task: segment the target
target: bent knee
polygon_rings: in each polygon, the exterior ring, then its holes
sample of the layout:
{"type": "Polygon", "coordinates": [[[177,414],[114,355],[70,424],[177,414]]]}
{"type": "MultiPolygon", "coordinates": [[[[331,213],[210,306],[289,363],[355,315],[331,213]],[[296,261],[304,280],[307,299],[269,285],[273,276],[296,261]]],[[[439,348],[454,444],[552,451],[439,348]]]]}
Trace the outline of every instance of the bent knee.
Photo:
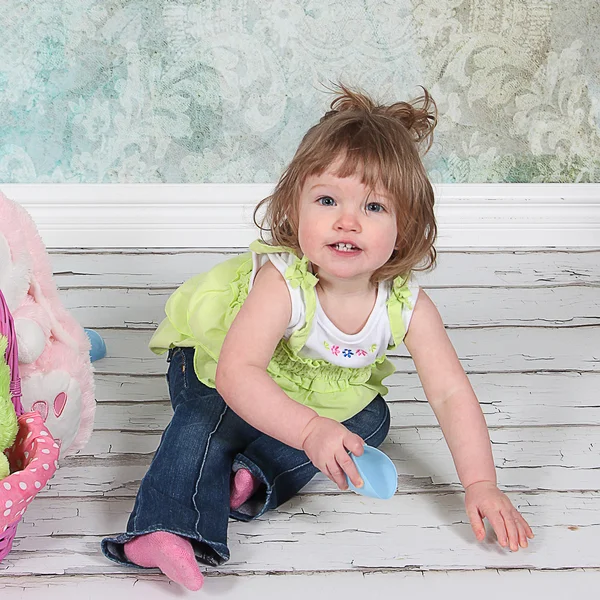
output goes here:
{"type": "Polygon", "coordinates": [[[369,445],[374,446],[378,446],[383,442],[389,431],[390,425],[390,413],[386,402],[379,394],[369,405],[359,413],[347,421],[345,424],[352,432],[358,435],[369,445]]]}

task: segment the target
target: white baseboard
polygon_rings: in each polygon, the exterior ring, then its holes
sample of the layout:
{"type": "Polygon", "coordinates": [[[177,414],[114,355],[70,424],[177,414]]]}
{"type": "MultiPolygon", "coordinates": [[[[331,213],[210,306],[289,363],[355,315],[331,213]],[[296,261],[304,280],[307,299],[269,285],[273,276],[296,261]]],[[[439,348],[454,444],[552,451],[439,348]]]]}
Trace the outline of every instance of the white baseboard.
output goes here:
{"type": "MultiPolygon", "coordinates": [[[[2,192],[25,207],[32,216],[48,248],[200,247],[207,248],[244,247],[258,235],[251,222],[254,205],[271,192],[271,184],[8,184],[0,186],[2,192]]],[[[600,184],[444,184],[436,186],[436,202],[439,231],[438,248],[467,247],[600,247],[600,184]]]]}

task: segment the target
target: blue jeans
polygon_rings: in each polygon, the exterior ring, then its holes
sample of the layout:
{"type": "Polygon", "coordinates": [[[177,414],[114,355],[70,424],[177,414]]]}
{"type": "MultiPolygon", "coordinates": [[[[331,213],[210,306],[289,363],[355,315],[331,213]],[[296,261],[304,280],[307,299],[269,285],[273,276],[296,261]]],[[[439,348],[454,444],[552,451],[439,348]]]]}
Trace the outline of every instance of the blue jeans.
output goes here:
{"type": "MultiPolygon", "coordinates": [[[[168,386],[174,414],[164,433],[149,469],[142,481],[125,533],[103,539],[101,545],[103,553],[114,562],[132,565],[124,555],[123,544],[134,537],[156,531],[166,531],[190,539],[197,559],[201,563],[216,566],[228,561],[230,554],[227,545],[228,517],[247,522],[286,502],[307,484],[318,471],[303,451],[295,449],[259,431],[237,416],[228,406],[215,389],[207,387],[198,380],[194,372],[192,348],[175,348],[169,352],[168,386]],[[240,468],[247,468],[262,484],[252,498],[234,512],[229,505],[231,475],[240,468]]],[[[388,433],[390,422],[389,411],[383,397],[377,396],[365,409],[343,424],[372,447],[380,445],[388,433]]]]}

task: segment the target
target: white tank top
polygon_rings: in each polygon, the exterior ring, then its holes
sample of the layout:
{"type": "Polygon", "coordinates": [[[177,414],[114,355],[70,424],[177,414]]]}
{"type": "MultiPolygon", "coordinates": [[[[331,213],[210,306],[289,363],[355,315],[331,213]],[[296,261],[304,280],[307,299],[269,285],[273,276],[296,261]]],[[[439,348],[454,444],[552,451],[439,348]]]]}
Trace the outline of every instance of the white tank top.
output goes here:
{"type": "MultiPolygon", "coordinates": [[[[316,311],[307,341],[297,354],[306,358],[321,359],[338,366],[358,368],[370,365],[379,357],[386,354],[389,345],[394,345],[387,309],[387,302],[391,288],[391,282],[379,282],[375,305],[364,327],[357,334],[348,334],[341,331],[332,323],[322,308],[315,290],[311,290],[316,296],[316,311]]],[[[294,288],[285,280],[290,294],[291,302],[291,316],[284,335],[286,339],[303,326],[306,319],[306,307],[304,293],[301,287],[294,288]]],[[[253,270],[249,284],[250,289],[259,268],[269,260],[285,278],[286,269],[297,259],[288,253],[257,254],[253,253],[253,270]]],[[[402,312],[403,323],[407,332],[417,298],[419,286],[411,278],[408,283],[412,301],[410,309],[405,303],[402,312]]]]}

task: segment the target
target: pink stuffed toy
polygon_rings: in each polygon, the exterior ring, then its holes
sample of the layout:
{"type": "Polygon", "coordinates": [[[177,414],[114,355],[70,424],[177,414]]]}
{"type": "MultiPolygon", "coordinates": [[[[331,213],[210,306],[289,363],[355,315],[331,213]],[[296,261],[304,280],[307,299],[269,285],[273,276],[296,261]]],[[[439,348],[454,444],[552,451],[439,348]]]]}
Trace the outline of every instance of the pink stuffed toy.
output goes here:
{"type": "Polygon", "coordinates": [[[22,402],[25,411],[38,410],[52,435],[61,446],[60,457],[79,451],[87,442],[92,432],[95,409],[93,373],[89,356],[90,342],[83,329],[65,309],[59,298],[46,249],[29,214],[19,205],[11,201],[0,192],[0,286],[13,317],[18,343],[19,361],[22,383],[22,402]]]}

